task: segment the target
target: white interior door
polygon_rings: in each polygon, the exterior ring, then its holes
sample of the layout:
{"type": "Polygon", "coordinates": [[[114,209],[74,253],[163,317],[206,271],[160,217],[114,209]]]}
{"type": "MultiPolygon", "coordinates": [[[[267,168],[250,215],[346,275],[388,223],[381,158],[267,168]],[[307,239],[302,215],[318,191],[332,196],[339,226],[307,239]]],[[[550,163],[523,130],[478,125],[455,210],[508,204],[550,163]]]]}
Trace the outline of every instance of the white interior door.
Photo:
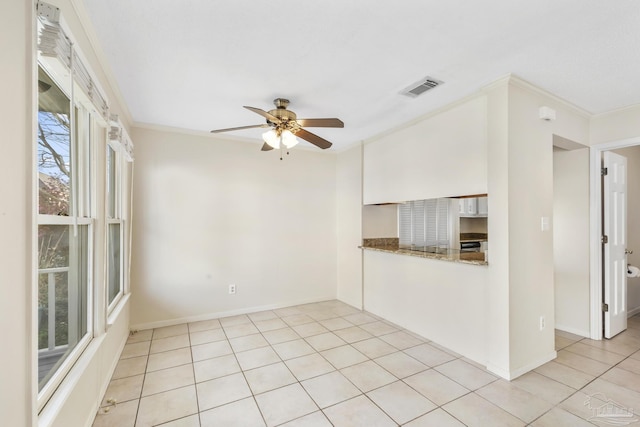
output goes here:
{"type": "Polygon", "coordinates": [[[603,165],[608,173],[604,176],[603,189],[603,233],[607,238],[608,242],[604,244],[603,270],[604,274],[604,288],[603,292],[604,302],[608,307],[604,314],[604,338],[610,338],[623,331],[627,328],[627,279],[626,275],[627,267],[626,253],[627,237],[627,163],[626,158],[612,152],[608,151],[603,153],[603,165]]]}

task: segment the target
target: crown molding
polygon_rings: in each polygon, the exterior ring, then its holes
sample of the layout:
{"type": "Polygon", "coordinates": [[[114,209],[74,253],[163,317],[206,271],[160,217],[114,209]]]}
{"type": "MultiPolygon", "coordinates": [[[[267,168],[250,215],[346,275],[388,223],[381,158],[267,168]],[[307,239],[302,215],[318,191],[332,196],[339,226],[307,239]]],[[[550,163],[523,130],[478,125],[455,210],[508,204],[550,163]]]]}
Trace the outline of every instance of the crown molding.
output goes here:
{"type": "Polygon", "coordinates": [[[592,117],[592,119],[599,119],[618,114],[626,113],[626,112],[634,110],[638,110],[639,113],[640,111],[640,104],[634,104],[628,106],[619,108],[601,113],[595,114],[592,117]]]}
{"type": "MultiPolygon", "coordinates": [[[[238,143],[249,144],[259,147],[263,146],[263,141],[259,138],[253,138],[241,137],[230,135],[214,134],[208,131],[203,131],[148,123],[140,122],[134,122],[132,125],[132,131],[138,129],[169,133],[180,135],[185,135],[208,138],[214,140],[238,143]]],[[[298,150],[314,152],[322,154],[328,154],[335,155],[338,151],[331,148],[324,150],[318,148],[314,146],[310,146],[298,144],[291,149],[298,151],[298,150]]]]}

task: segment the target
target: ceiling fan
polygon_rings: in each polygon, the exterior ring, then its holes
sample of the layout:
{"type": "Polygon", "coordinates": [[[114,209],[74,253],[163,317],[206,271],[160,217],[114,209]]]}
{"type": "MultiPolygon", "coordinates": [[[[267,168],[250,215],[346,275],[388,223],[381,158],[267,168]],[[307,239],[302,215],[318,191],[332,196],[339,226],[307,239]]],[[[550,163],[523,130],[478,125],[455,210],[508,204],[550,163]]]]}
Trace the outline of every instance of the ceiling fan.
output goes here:
{"type": "Polygon", "coordinates": [[[247,106],[243,107],[262,116],[266,119],[266,123],[262,124],[212,130],[211,133],[217,133],[255,128],[271,128],[262,135],[264,142],[261,151],[269,151],[275,148],[290,148],[297,144],[297,137],[301,138],[313,144],[322,149],[326,149],[331,147],[332,143],[304,129],[304,127],[319,127],[340,128],[344,128],[344,123],[340,120],[336,118],[324,118],[298,119],[295,113],[287,108],[289,100],[281,98],[276,98],[273,102],[276,108],[269,111],[265,111],[258,108],[247,106]]]}

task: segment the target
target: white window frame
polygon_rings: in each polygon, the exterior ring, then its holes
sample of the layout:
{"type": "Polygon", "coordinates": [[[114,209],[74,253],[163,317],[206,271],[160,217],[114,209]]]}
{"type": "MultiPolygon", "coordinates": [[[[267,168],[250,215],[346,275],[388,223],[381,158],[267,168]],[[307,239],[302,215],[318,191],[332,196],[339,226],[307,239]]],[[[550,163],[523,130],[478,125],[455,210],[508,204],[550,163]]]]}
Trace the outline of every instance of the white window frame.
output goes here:
{"type": "Polygon", "coordinates": [[[105,299],[107,306],[107,315],[110,315],[117,306],[125,293],[124,284],[124,269],[125,265],[124,260],[125,253],[124,248],[124,233],[123,206],[123,196],[125,192],[123,190],[123,158],[120,145],[110,140],[106,143],[105,164],[105,181],[106,185],[105,194],[105,256],[106,260],[105,295],[105,299]],[[109,265],[110,245],[110,236],[109,229],[112,224],[119,224],[119,289],[112,301],[109,301],[110,271],[109,265]],[[110,215],[110,199],[112,195],[109,190],[109,184],[110,172],[108,167],[109,157],[109,150],[112,150],[114,158],[115,172],[113,193],[114,211],[113,216],[110,215]]]}
{"type": "MultiPolygon", "coordinates": [[[[76,145],[81,147],[76,154],[82,156],[85,165],[71,169],[82,175],[74,178],[72,185],[76,193],[74,207],[78,215],[66,217],[39,214],[37,199],[38,187],[34,185],[34,225],[42,225],[77,225],[87,226],[87,281],[86,285],[87,301],[86,312],[87,332],[57,369],[45,385],[39,391],[38,370],[38,345],[34,345],[32,387],[36,396],[37,412],[41,414],[64,380],[69,374],[92,342],[93,338],[106,330],[106,307],[102,300],[106,285],[104,272],[97,270],[95,262],[106,257],[105,250],[96,238],[97,226],[102,224],[105,213],[98,210],[98,198],[104,194],[97,186],[105,177],[104,173],[98,174],[98,158],[103,159],[96,145],[96,135],[100,130],[104,132],[103,140],[107,141],[108,121],[108,100],[103,96],[104,92],[90,69],[86,67],[87,62],[81,51],[76,48],[74,40],[68,26],[60,15],[60,9],[39,1],[38,6],[37,26],[40,32],[41,25],[40,16],[44,16],[58,26],[61,32],[60,40],[67,40],[61,44],[68,43],[69,52],[63,48],[45,55],[39,48],[37,63],[66,95],[70,99],[72,135],[78,129],[78,135],[87,142],[84,146],[79,140],[76,145]],[[83,114],[84,122],[75,117],[77,106],[87,111],[83,114]],[[74,71],[78,77],[74,78],[74,71]]],[[[33,265],[34,267],[32,289],[36,299],[32,302],[33,318],[37,320],[38,272],[38,254],[37,235],[33,236],[33,265]]],[[[38,332],[38,324],[34,321],[33,330],[33,340],[37,342],[38,332]]],[[[38,183],[38,168],[34,168],[34,182],[38,183]]]]}
{"type": "MultiPolygon", "coordinates": [[[[47,215],[36,213],[37,225],[48,225],[87,226],[87,278],[86,289],[87,331],[43,387],[37,394],[37,402],[39,411],[44,407],[64,378],[69,372],[94,337],[94,309],[93,305],[94,285],[94,267],[93,263],[94,249],[94,220],[91,215],[92,211],[91,200],[95,192],[93,175],[93,154],[90,146],[91,140],[86,141],[78,137],[83,129],[79,126],[76,110],[83,107],[74,96],[74,84],[70,77],[67,84],[62,83],[65,79],[59,75],[59,70],[44,58],[40,58],[38,64],[58,87],[70,100],[70,134],[71,166],[72,174],[69,216],[47,215]],[[89,182],[88,186],[79,184],[89,182]]],[[[36,272],[35,287],[35,295],[38,295],[38,275],[36,272]]],[[[38,259],[38,245],[34,245],[34,259],[38,259]]],[[[40,388],[36,370],[36,391],[40,388]]],[[[35,336],[38,336],[38,325],[35,324],[35,336]]],[[[40,352],[36,346],[37,358],[40,352]]],[[[35,209],[39,209],[38,202],[35,209]]]]}

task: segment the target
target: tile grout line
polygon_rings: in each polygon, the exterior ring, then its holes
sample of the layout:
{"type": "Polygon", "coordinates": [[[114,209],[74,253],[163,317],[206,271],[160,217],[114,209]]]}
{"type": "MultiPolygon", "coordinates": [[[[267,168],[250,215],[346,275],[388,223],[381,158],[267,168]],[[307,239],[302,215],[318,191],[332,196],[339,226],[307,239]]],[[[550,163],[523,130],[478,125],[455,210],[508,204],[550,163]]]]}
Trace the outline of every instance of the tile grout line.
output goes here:
{"type": "MultiPolygon", "coordinates": [[[[462,361],[477,369],[482,370],[470,363],[464,361],[462,356],[453,354],[443,348],[432,346],[434,349],[448,353],[454,359],[432,366],[425,364],[411,355],[404,351],[432,342],[422,337],[418,337],[422,342],[402,349],[382,339],[382,337],[400,332],[406,333],[415,338],[417,337],[408,331],[401,327],[395,331],[384,333],[378,335],[372,334],[372,337],[349,342],[343,339],[335,332],[341,330],[356,327],[370,334],[370,332],[360,327],[368,323],[372,323],[379,321],[397,329],[397,325],[374,317],[375,321],[359,324],[355,324],[344,318],[359,313],[345,314],[341,315],[336,312],[334,308],[327,308],[326,310],[332,313],[335,317],[325,318],[321,320],[317,320],[309,315],[310,312],[301,311],[299,314],[289,314],[281,316],[273,310],[272,313],[287,326],[277,329],[273,329],[266,331],[261,331],[256,324],[257,320],[252,319],[250,315],[246,315],[249,321],[248,324],[251,324],[257,331],[256,335],[260,334],[261,338],[268,343],[264,346],[243,351],[249,351],[265,347],[270,348],[276,355],[279,361],[251,369],[258,369],[278,363],[282,363],[293,377],[297,381],[291,384],[298,384],[304,390],[306,394],[316,406],[326,419],[329,419],[323,410],[343,403],[361,396],[365,396],[368,400],[371,403],[395,422],[391,416],[387,413],[374,401],[366,394],[398,382],[402,382],[421,396],[425,398],[430,402],[435,403],[409,385],[401,378],[390,372],[378,362],[366,354],[359,351],[353,344],[370,339],[379,339],[396,350],[392,354],[401,353],[425,365],[427,368],[408,376],[417,375],[428,370],[432,370],[466,389],[467,387],[463,384],[450,377],[445,373],[438,371],[436,368],[455,361],[462,361]],[[326,352],[330,350],[342,347],[348,347],[356,351],[366,357],[365,361],[349,365],[342,368],[343,369],[370,361],[380,368],[385,372],[389,373],[395,380],[389,383],[365,392],[355,385],[349,378],[345,377],[347,381],[355,387],[360,393],[359,395],[328,406],[325,408],[320,408],[318,404],[309,393],[302,384],[302,381],[297,378],[286,363],[288,360],[292,360],[303,357],[308,355],[299,356],[285,360],[274,348],[275,345],[282,344],[300,339],[314,350],[313,354],[317,354],[334,368],[330,373],[337,372],[344,376],[338,368],[332,363],[318,350],[307,341],[307,338],[319,335],[325,333],[330,333],[344,341],[344,344],[322,350],[326,352]],[[272,344],[265,336],[264,333],[282,329],[289,329],[296,333],[299,337],[294,339],[272,344]],[[322,332],[304,337],[299,334],[293,327],[316,323],[326,328],[327,332],[322,332]],[[321,323],[323,321],[332,320],[334,319],[340,319],[353,325],[348,327],[331,330],[321,323]],[[305,315],[314,320],[310,322],[293,326],[284,320],[285,317],[290,317],[296,315],[305,315]]],[[[603,376],[615,368],[632,373],[634,372],[618,366],[629,359],[637,360],[631,356],[636,354],[640,349],[634,351],[627,355],[620,354],[597,346],[591,346],[594,351],[611,353],[624,358],[611,365],[604,371],[587,382],[578,389],[546,375],[534,370],[537,374],[549,380],[574,390],[565,398],[556,403],[545,401],[548,403],[553,403],[551,407],[529,423],[527,425],[534,423],[545,416],[552,411],[557,408],[564,411],[561,405],[579,392],[582,391],[598,379],[602,379],[603,376]]],[[[488,400],[481,395],[479,395],[476,391],[493,383],[501,379],[497,378],[475,390],[470,390],[466,393],[442,405],[438,405],[430,411],[418,416],[414,419],[406,422],[411,422],[416,419],[421,417],[438,409],[442,410],[450,416],[459,421],[457,417],[446,410],[443,406],[462,398],[472,393],[481,398],[493,406],[506,413],[526,423],[527,422],[498,405],[488,400]]],[[[254,402],[258,409],[266,425],[266,420],[256,401],[256,396],[250,386],[245,374],[245,370],[240,365],[237,353],[242,353],[242,351],[237,352],[231,345],[231,340],[221,322],[219,328],[207,329],[201,332],[212,330],[221,329],[229,346],[236,362],[240,368],[240,372],[242,372],[244,380],[248,387],[254,402]]],[[[150,341],[146,353],[146,358],[140,395],[137,399],[138,403],[136,412],[133,423],[137,422],[141,405],[142,395],[147,379],[148,370],[151,356],[151,348],[156,334],[156,330],[161,328],[152,329],[150,341]]],[[[196,392],[196,403],[198,419],[199,424],[201,424],[200,414],[201,414],[198,397],[196,376],[195,371],[195,363],[192,350],[193,346],[191,338],[191,329],[188,323],[185,323],[187,331],[191,364],[194,380],[193,386],[196,392]]],[[[609,363],[587,356],[567,350],[571,353],[609,366],[609,363]]],[[[577,341],[566,339],[573,342],[557,350],[558,352],[586,339],[584,338],[577,341]]],[[[274,389],[265,391],[261,394],[270,392],[291,385],[289,384],[274,389]]],[[[307,414],[284,422],[285,424],[311,414],[307,414]]],[[[524,389],[517,384],[513,384],[519,389],[530,394],[529,390],[524,389]]],[[[568,413],[581,419],[586,422],[582,417],[567,410],[568,413]]],[[[555,362],[567,368],[576,369],[572,367],[559,362],[555,362]]],[[[181,388],[181,386],[153,394],[158,394],[164,392],[181,388]]],[[[329,373],[325,373],[303,380],[306,381],[329,373]]],[[[174,368],[176,366],[172,366],[154,371],[153,372],[174,368]]],[[[627,388],[617,384],[611,383],[621,389],[626,390],[627,388]]],[[[172,349],[152,354],[159,354],[179,349],[172,349]]],[[[232,338],[241,338],[253,335],[253,333],[232,338]]],[[[178,334],[157,339],[169,338],[182,334],[178,334]]],[[[213,408],[215,408],[227,405],[234,402],[228,402],[222,405],[213,408]]],[[[138,356],[134,356],[124,359],[120,359],[121,361],[133,358],[138,356]]],[[[592,375],[580,370],[576,370],[590,376],[592,375]]],[[[177,419],[189,417],[195,414],[191,414],[177,419]]],[[[368,314],[365,310],[358,311],[364,314],[368,314]]],[[[164,421],[164,424],[175,420],[164,421]]],[[[199,344],[201,345],[208,344],[210,342],[199,344]]],[[[124,378],[135,376],[136,375],[130,375],[124,378]]],[[[383,354],[377,358],[385,357],[383,354]]],[[[227,327],[236,326],[240,325],[230,325],[227,327]]],[[[225,377],[229,375],[225,375],[219,378],[225,377]]],[[[313,311],[322,311],[320,310],[310,310],[313,311]]],[[[209,360],[214,358],[202,359],[209,360]]],[[[263,319],[267,321],[272,319],[263,319]]],[[[218,340],[213,342],[223,341],[218,340]]]]}
{"type": "MultiPolygon", "coordinates": [[[[234,349],[228,337],[227,332],[221,322],[221,327],[226,338],[235,360],[239,367],[242,374],[244,380],[251,395],[252,400],[256,407],[263,421],[265,426],[269,425],[268,424],[264,415],[258,404],[252,389],[246,377],[245,372],[237,357],[237,353],[234,349]]],[[[252,325],[260,332],[253,322],[253,320],[247,315],[246,315],[252,325]]],[[[225,405],[236,402],[247,398],[243,398],[232,402],[225,403],[225,405]]],[[[218,407],[225,406],[223,405],[219,405],[218,407]]],[[[216,408],[216,407],[209,409],[210,410],[216,408]]],[[[233,373],[229,375],[234,375],[233,373]]]]}
{"type": "Polygon", "coordinates": [[[140,408],[142,401],[142,393],[144,388],[144,384],[146,380],[147,371],[149,363],[151,352],[151,347],[153,340],[153,336],[155,333],[155,328],[151,334],[148,351],[146,356],[147,358],[145,365],[143,380],[140,391],[140,396],[138,400],[138,404],[136,409],[136,413],[134,421],[134,427],[137,423],[139,414],[140,414],[140,408]]]}
{"type": "MultiPolygon", "coordinates": [[[[196,380],[195,363],[193,357],[192,347],[191,332],[191,328],[187,322],[187,332],[189,343],[189,353],[191,361],[191,370],[193,374],[193,384],[195,395],[197,414],[198,424],[200,427],[202,423],[200,415],[200,405],[199,400],[198,389],[196,380]]],[[[189,416],[191,415],[186,415],[189,416]]]]}
{"type": "MultiPolygon", "coordinates": [[[[594,382],[599,379],[608,372],[621,363],[626,360],[630,358],[636,352],[634,352],[629,355],[615,364],[611,366],[606,370],[598,375],[594,376],[594,378],[590,380],[579,389],[575,389],[568,385],[547,376],[543,374],[537,373],[553,381],[557,382],[575,390],[568,396],[552,406],[549,410],[542,414],[530,423],[532,423],[536,421],[554,409],[557,408],[564,410],[560,405],[587,387],[594,382]]],[[[579,371],[580,372],[590,375],[590,374],[580,370],[564,364],[560,362],[555,362],[579,371]]],[[[568,411],[565,411],[588,423],[590,421],[585,420],[581,417],[568,411]]],[[[583,356],[583,357],[603,363],[608,364],[608,363],[600,361],[596,359],[591,358],[587,356],[583,356]]],[[[570,344],[564,348],[568,347],[587,338],[583,338],[570,344]]],[[[594,346],[594,348],[604,351],[609,351],[594,346]]],[[[627,388],[616,384],[615,385],[619,387],[626,389],[627,388]]]]}

